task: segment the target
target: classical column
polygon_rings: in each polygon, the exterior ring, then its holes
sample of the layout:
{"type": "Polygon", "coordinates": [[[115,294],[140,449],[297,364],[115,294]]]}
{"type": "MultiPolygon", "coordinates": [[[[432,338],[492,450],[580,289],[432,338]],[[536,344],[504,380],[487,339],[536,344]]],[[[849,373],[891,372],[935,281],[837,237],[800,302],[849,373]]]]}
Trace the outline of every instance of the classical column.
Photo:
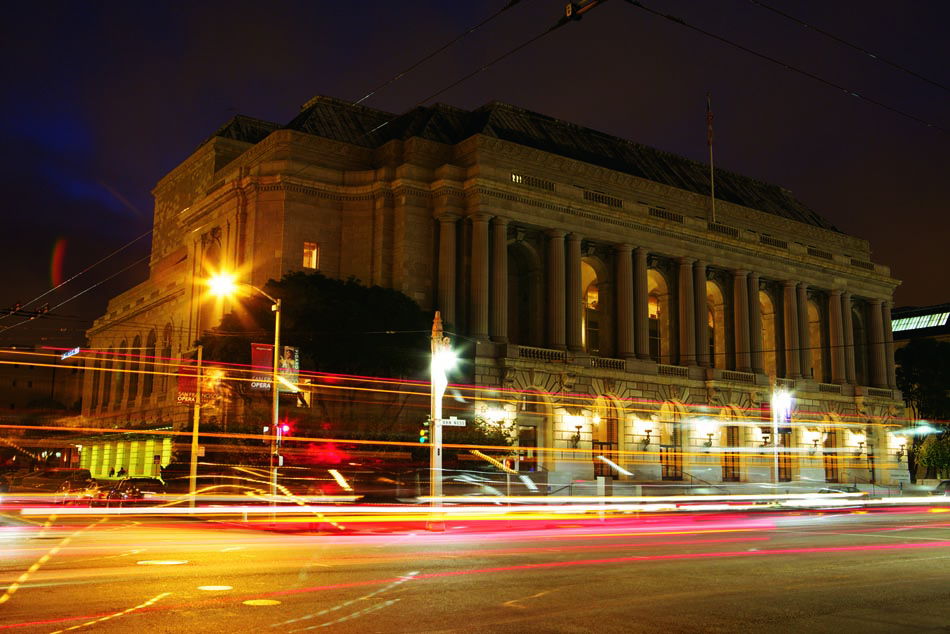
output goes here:
{"type": "Polygon", "coordinates": [[[572,232],[567,238],[567,339],[568,347],[571,351],[578,352],[583,351],[583,334],[582,336],[584,303],[583,290],[581,286],[581,236],[572,232]]]}
{"type": "Polygon", "coordinates": [[[476,339],[482,341],[487,340],[488,336],[489,296],[489,254],[488,223],[492,216],[486,213],[479,212],[470,216],[472,224],[471,249],[471,282],[470,295],[472,320],[471,325],[471,335],[476,339]]]}
{"type": "Polygon", "coordinates": [[[505,343],[509,340],[507,334],[508,318],[508,260],[507,245],[508,219],[497,215],[492,222],[492,270],[490,313],[491,317],[490,324],[491,340],[500,343],[505,343]]]}
{"type": "Polygon", "coordinates": [[[892,327],[891,308],[891,302],[882,302],[882,317],[884,333],[885,355],[885,363],[887,379],[887,386],[892,389],[897,389],[896,378],[896,372],[894,352],[894,343],[892,327]]]}
{"type": "Polygon", "coordinates": [[[692,267],[693,259],[686,257],[680,257],[679,262],[678,278],[679,314],[679,365],[695,365],[695,325],[694,321],[695,315],[693,298],[694,294],[692,276],[692,267]]]}
{"type": "Polygon", "coordinates": [[[649,314],[647,264],[647,250],[641,246],[634,250],[634,296],[635,318],[635,339],[637,358],[650,359],[649,340],[649,314]]]}
{"type": "Polygon", "coordinates": [[[696,260],[693,264],[693,304],[695,312],[696,360],[698,365],[706,367],[716,367],[715,359],[709,359],[709,341],[708,318],[707,314],[708,308],[706,282],[706,263],[701,260],[696,260]]]}
{"type": "Polygon", "coordinates": [[[750,271],[747,279],[748,295],[748,306],[750,330],[750,359],[753,373],[764,373],[764,366],[762,332],[761,307],[759,299],[759,274],[750,271]]]}
{"type": "Polygon", "coordinates": [[[784,298],[785,356],[786,362],[785,372],[786,378],[796,379],[801,378],[800,367],[800,344],[798,328],[799,317],[797,308],[796,293],[797,282],[789,280],[784,282],[784,298]]]}
{"type": "Polygon", "coordinates": [[[457,328],[456,311],[456,223],[458,216],[454,214],[446,213],[438,217],[440,229],[439,240],[438,286],[437,307],[440,311],[444,322],[457,328]]]}
{"type": "Polygon", "coordinates": [[[847,382],[845,359],[845,341],[842,318],[842,294],[840,290],[831,290],[829,298],[829,326],[831,362],[831,381],[839,385],[847,382]]]}
{"type": "Polygon", "coordinates": [[[737,270],[733,272],[734,304],[735,309],[734,313],[736,358],[736,369],[745,372],[751,371],[750,336],[749,302],[748,293],[748,272],[744,270],[737,270]]]}
{"type": "Polygon", "coordinates": [[[884,388],[888,387],[888,380],[886,362],[885,332],[883,322],[883,301],[879,299],[869,299],[870,327],[869,338],[870,342],[869,353],[871,384],[875,387],[884,388]]]}
{"type": "Polygon", "coordinates": [[[799,283],[797,287],[797,301],[799,328],[800,367],[802,375],[806,378],[813,378],[812,355],[808,314],[807,285],[804,283],[799,283]]]}
{"type": "Polygon", "coordinates": [[[844,290],[841,295],[841,305],[845,363],[846,378],[847,382],[853,385],[856,384],[855,358],[854,339],[852,316],[852,305],[851,294],[844,290]]]}
{"type": "Polygon", "coordinates": [[[617,356],[624,359],[635,357],[634,338],[634,319],[632,246],[628,244],[620,244],[615,246],[617,285],[617,356]]]}
{"type": "Polygon", "coordinates": [[[547,262],[548,328],[547,346],[556,349],[565,349],[565,266],[564,231],[552,229],[547,232],[548,240],[547,262]]]}

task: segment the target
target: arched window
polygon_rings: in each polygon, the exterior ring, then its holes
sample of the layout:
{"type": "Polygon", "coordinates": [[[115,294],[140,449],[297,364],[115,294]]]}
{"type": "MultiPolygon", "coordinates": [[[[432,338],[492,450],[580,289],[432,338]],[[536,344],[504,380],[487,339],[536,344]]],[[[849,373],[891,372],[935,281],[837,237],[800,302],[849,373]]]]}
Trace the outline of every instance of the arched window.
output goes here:
{"type": "Polygon", "coordinates": [[[761,334],[764,370],[770,377],[776,377],[778,369],[778,338],[777,317],[772,299],[768,292],[760,289],[759,296],[761,319],[761,334]]]}
{"type": "Polygon", "coordinates": [[[809,344],[811,348],[810,353],[811,369],[813,380],[820,382],[826,382],[827,378],[824,365],[826,342],[822,325],[821,312],[817,304],[813,301],[808,301],[807,308],[808,312],[809,344]]]}
{"type": "Polygon", "coordinates": [[[864,319],[863,311],[857,304],[852,307],[852,322],[856,383],[859,385],[868,385],[868,341],[867,332],[864,319]]]}
{"type": "Polygon", "coordinates": [[[91,390],[90,397],[90,404],[89,409],[93,413],[98,406],[100,397],[99,393],[101,382],[101,365],[102,363],[100,359],[95,359],[92,364],[91,390]]]}
{"type": "Polygon", "coordinates": [[[539,261],[535,252],[523,242],[515,242],[508,246],[508,337],[512,344],[540,346],[542,333],[540,287],[541,278],[539,261]]]}
{"type": "Polygon", "coordinates": [[[130,405],[134,403],[138,395],[138,390],[141,354],[141,337],[137,334],[133,341],[128,364],[130,373],[129,376],[128,402],[130,405]]]}
{"type": "Polygon", "coordinates": [[[102,361],[103,373],[102,409],[108,408],[112,397],[113,367],[115,358],[114,356],[115,352],[113,347],[108,350],[108,356],[102,361]]]}
{"type": "Polygon", "coordinates": [[[114,381],[115,387],[115,394],[112,401],[114,407],[118,409],[122,406],[122,401],[124,394],[125,383],[126,355],[129,353],[127,340],[123,340],[120,345],[113,360],[113,367],[116,369],[114,381]]]}
{"type": "Polygon", "coordinates": [[[145,372],[143,378],[143,397],[148,398],[152,395],[154,382],[156,347],[156,332],[153,328],[148,335],[145,353],[146,358],[145,365],[145,372]]]}
{"type": "Polygon", "coordinates": [[[652,360],[662,363],[670,363],[671,345],[670,335],[671,331],[670,300],[669,288],[665,277],[657,269],[650,269],[647,274],[648,282],[648,325],[650,356],[652,360]]]}
{"type": "Polygon", "coordinates": [[[722,291],[717,282],[706,280],[708,332],[708,348],[710,359],[710,366],[721,369],[727,369],[725,314],[725,303],[722,291]]]}
{"type": "Polygon", "coordinates": [[[168,367],[167,365],[170,361],[172,354],[172,327],[170,323],[165,326],[163,331],[162,346],[162,372],[160,397],[164,397],[167,393],[168,389],[168,367]]]}
{"type": "Polygon", "coordinates": [[[601,321],[601,314],[598,281],[596,272],[592,266],[586,262],[581,262],[581,286],[584,290],[582,299],[583,307],[583,323],[582,332],[584,348],[589,354],[598,355],[601,350],[600,333],[601,321]]]}

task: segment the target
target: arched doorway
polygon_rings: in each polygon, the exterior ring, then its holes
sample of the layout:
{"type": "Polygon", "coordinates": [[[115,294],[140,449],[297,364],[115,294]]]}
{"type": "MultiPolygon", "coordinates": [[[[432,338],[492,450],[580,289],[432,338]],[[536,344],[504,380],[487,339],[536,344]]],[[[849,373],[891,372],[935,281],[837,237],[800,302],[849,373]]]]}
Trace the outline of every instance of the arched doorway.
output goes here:
{"type": "Polygon", "coordinates": [[[706,285],[707,309],[706,313],[708,332],[707,348],[711,367],[722,369],[727,369],[725,301],[722,290],[717,282],[707,279],[706,285]]]}
{"type": "Polygon", "coordinates": [[[774,303],[768,291],[760,290],[758,295],[761,317],[761,334],[764,372],[773,378],[777,376],[778,362],[778,338],[777,317],[774,303]]]}
{"type": "Polygon", "coordinates": [[[521,345],[538,346],[542,344],[541,309],[541,273],[539,259],[536,252],[527,244],[519,241],[511,243],[508,247],[508,336],[512,343],[521,345]]]}
{"type": "Polygon", "coordinates": [[[649,269],[647,274],[648,298],[648,330],[650,358],[657,362],[667,364],[671,362],[671,334],[672,330],[669,286],[663,274],[658,269],[649,269]]]}
{"type": "Polygon", "coordinates": [[[820,382],[826,382],[827,378],[824,365],[825,361],[824,351],[827,344],[822,325],[823,321],[821,312],[818,306],[814,300],[810,300],[807,305],[810,350],[809,355],[811,366],[811,375],[814,380],[820,382]]]}

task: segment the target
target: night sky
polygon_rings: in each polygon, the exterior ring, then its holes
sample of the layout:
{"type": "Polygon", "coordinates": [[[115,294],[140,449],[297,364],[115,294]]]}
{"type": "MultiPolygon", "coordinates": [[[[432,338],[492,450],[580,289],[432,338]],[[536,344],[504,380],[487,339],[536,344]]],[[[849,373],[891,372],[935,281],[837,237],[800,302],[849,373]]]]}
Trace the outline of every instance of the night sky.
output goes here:
{"type": "MultiPolygon", "coordinates": [[[[713,94],[716,166],[784,186],[843,231],[870,240],[874,262],[887,264],[901,281],[896,305],[926,305],[950,301],[950,160],[950,86],[949,2],[769,1],[765,3],[931,80],[935,85],[823,36],[748,0],[645,0],[646,5],[935,125],[928,126],[758,58],[618,0],[611,0],[433,100],[469,109],[493,100],[502,101],[705,162],[705,94],[713,94]]],[[[0,103],[2,205],[0,310],[28,302],[151,229],[153,185],[236,113],[285,124],[316,93],[354,101],[504,6],[504,2],[226,1],[196,2],[44,2],[7,5],[1,30],[3,99],[0,103]]],[[[366,100],[365,105],[401,113],[482,65],[547,29],[563,14],[564,0],[524,0],[451,48],[366,100]]],[[[52,304],[52,315],[0,333],[0,344],[79,345],[91,319],[104,313],[107,298],[146,278],[148,236],[38,302],[52,304]]],[[[0,329],[22,320],[6,316],[0,329]]]]}

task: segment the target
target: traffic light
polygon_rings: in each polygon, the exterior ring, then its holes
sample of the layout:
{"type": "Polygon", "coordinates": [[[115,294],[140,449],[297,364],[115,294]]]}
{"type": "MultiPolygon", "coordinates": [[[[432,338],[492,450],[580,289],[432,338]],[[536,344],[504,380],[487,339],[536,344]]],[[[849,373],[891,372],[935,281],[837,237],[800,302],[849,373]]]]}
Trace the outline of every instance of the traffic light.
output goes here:
{"type": "Polygon", "coordinates": [[[419,443],[424,444],[429,442],[430,421],[431,420],[427,419],[421,423],[422,425],[419,431],[419,443]]]}

